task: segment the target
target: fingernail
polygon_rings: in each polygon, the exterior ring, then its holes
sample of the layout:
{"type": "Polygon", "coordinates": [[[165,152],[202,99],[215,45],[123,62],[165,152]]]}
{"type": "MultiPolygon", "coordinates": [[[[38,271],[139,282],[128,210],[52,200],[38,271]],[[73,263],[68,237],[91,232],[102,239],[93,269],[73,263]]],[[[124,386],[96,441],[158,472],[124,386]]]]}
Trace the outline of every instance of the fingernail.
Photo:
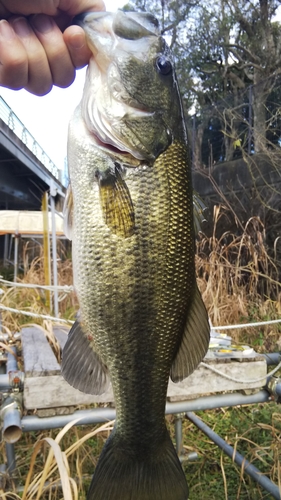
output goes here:
{"type": "Polygon", "coordinates": [[[69,40],[69,43],[73,49],[77,49],[78,50],[84,47],[85,45],[85,37],[83,33],[76,33],[72,35],[69,40]]]}
{"type": "Polygon", "coordinates": [[[37,14],[32,17],[32,24],[36,30],[43,34],[50,32],[53,28],[54,24],[53,20],[49,17],[45,15],[41,14],[37,14]]]}
{"type": "Polygon", "coordinates": [[[12,23],[15,33],[21,37],[24,37],[29,36],[32,31],[28,23],[25,19],[26,18],[19,17],[14,19],[13,19],[12,23]]]}
{"type": "Polygon", "coordinates": [[[5,38],[5,40],[12,40],[14,37],[15,39],[15,33],[13,29],[10,25],[6,20],[1,20],[0,23],[0,34],[2,38],[5,38]]]}

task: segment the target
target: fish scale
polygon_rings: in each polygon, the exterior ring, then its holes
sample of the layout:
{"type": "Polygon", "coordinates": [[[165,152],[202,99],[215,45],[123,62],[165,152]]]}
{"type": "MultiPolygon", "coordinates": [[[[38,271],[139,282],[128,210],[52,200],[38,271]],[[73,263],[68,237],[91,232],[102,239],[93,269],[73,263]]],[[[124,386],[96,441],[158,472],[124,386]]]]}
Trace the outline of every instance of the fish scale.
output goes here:
{"type": "Polygon", "coordinates": [[[188,486],[165,424],[165,404],[169,374],[174,381],[182,380],[194,370],[208,349],[209,331],[208,317],[196,284],[195,274],[191,176],[186,135],[178,89],[170,52],[157,30],[157,21],[147,14],[119,13],[88,13],[78,20],[85,30],[89,45],[96,55],[90,62],[81,105],[76,110],[70,124],[68,152],[71,193],[66,199],[72,203],[66,209],[66,220],[71,222],[69,229],[73,242],[74,283],[80,306],[79,317],[70,332],[62,357],[62,372],[67,381],[80,390],[98,395],[106,389],[110,377],[116,408],[116,424],[101,453],[88,494],[87,500],[187,500],[188,486]],[[102,60],[103,50],[108,66],[105,74],[105,61],[100,69],[97,61],[102,60]],[[112,55],[108,48],[112,36],[112,55]],[[102,41],[104,25],[106,44],[102,41]],[[162,65],[156,65],[160,56],[162,65]],[[96,94],[102,102],[94,100],[96,94]],[[162,75],[159,67],[166,70],[162,75]]]}

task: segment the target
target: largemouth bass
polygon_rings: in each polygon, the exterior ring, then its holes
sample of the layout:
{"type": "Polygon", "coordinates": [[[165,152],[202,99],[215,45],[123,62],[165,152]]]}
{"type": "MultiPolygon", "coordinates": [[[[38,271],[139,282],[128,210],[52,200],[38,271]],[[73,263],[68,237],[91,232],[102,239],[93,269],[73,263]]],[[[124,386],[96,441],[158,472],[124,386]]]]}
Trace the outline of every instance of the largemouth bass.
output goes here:
{"type": "Polygon", "coordinates": [[[69,383],[83,392],[97,394],[104,393],[111,379],[114,394],[117,416],[114,430],[103,448],[88,494],[88,500],[185,500],[189,497],[186,479],[165,424],[165,407],[168,378],[178,382],[192,373],[207,352],[209,340],[208,316],[196,284],[194,258],[194,241],[191,175],[185,126],[172,55],[165,41],[159,34],[158,22],[150,14],[119,11],[115,13],[86,13],[76,20],[85,30],[89,46],[93,54],[89,64],[82,100],[70,122],[68,159],[71,187],[67,194],[66,209],[67,231],[73,241],[74,283],[80,306],[79,317],[71,330],[63,352],[62,373],[69,383]]]}

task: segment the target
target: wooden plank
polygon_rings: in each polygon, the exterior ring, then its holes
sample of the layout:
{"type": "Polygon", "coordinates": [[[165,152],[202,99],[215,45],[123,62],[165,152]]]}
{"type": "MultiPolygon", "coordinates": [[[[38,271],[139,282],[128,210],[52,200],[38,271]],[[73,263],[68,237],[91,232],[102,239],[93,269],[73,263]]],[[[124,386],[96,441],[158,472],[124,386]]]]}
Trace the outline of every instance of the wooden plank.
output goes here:
{"type": "MultiPolygon", "coordinates": [[[[24,389],[24,405],[25,409],[52,408],[70,406],[87,405],[95,403],[108,403],[113,401],[112,389],[101,396],[93,396],[85,394],[71,387],[64,379],[61,374],[60,366],[42,330],[35,327],[28,327],[21,330],[22,340],[22,346],[25,376],[24,389]]],[[[67,339],[68,330],[54,326],[54,333],[60,344],[63,347],[67,339]]]]}
{"type": "MultiPolygon", "coordinates": [[[[253,359],[249,361],[243,360],[243,362],[229,360],[229,362],[206,363],[230,377],[242,381],[240,382],[235,382],[215,373],[204,366],[199,365],[198,369],[182,382],[175,384],[171,381],[169,383],[167,396],[169,401],[176,401],[194,398],[211,393],[235,391],[239,391],[247,389],[258,389],[264,386],[266,382],[267,365],[265,360],[255,360],[253,359]],[[263,381],[250,383],[249,380],[254,380],[263,377],[263,381]],[[242,382],[247,380],[247,384],[242,382]]],[[[204,362],[209,361],[204,359],[204,362]]]]}
{"type": "MultiPolygon", "coordinates": [[[[24,405],[26,409],[38,409],[85,405],[96,403],[113,403],[113,396],[111,385],[106,393],[100,396],[87,395],[71,387],[63,378],[60,372],[60,367],[49,344],[41,330],[36,328],[23,328],[22,333],[22,342],[25,371],[24,398],[24,405]]],[[[167,398],[171,401],[191,399],[211,393],[249,389],[259,389],[265,384],[267,369],[266,362],[264,358],[256,354],[246,358],[239,358],[234,360],[227,358],[216,358],[210,351],[204,361],[217,369],[233,378],[241,380],[253,380],[264,376],[264,381],[244,384],[232,381],[219,375],[200,365],[195,372],[182,382],[176,384],[169,382],[167,398]]],[[[66,341],[67,337],[65,329],[55,327],[55,334],[62,347],[66,341]]]]}
{"type": "Polygon", "coordinates": [[[65,381],[61,375],[51,375],[48,377],[35,377],[25,378],[24,389],[24,407],[27,409],[51,408],[67,406],[89,405],[95,403],[108,403],[113,401],[113,395],[111,390],[100,396],[94,396],[83,393],[73,388],[65,381]]]}
{"type": "Polygon", "coordinates": [[[41,329],[34,327],[26,327],[21,330],[21,336],[25,375],[28,377],[33,376],[47,376],[60,373],[60,366],[55,357],[51,347],[41,329]]]}
{"type": "Polygon", "coordinates": [[[61,347],[62,350],[67,340],[69,329],[67,326],[54,326],[53,328],[54,334],[58,341],[61,347]]]}

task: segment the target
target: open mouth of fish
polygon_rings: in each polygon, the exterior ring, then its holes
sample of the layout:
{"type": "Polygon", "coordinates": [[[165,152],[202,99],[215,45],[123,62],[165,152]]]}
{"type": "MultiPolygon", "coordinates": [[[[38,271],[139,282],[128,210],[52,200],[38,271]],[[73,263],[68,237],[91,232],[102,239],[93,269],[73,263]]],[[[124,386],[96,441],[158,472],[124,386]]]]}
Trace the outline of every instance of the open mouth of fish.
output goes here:
{"type": "Polygon", "coordinates": [[[103,149],[107,149],[106,150],[115,154],[126,156],[132,156],[130,153],[124,150],[122,150],[116,146],[111,143],[102,141],[99,137],[98,134],[92,131],[91,133],[97,145],[103,149]]]}
{"type": "MultiPolygon", "coordinates": [[[[90,85],[87,92],[83,93],[89,97],[82,102],[82,115],[89,131],[98,147],[103,149],[107,152],[124,158],[126,162],[130,161],[135,165],[141,161],[154,159],[154,157],[146,147],[140,147],[138,133],[130,130],[129,121],[140,123],[144,120],[149,120],[155,114],[155,110],[148,109],[140,102],[134,99],[124,86],[119,74],[118,64],[112,56],[115,48],[123,53],[129,53],[130,40],[123,40],[112,20],[121,16],[123,22],[124,14],[120,13],[113,17],[108,13],[90,13],[89,18],[100,20],[96,25],[94,21],[92,26],[84,23],[83,27],[87,35],[88,43],[93,55],[90,60],[88,69],[89,75],[88,80],[90,85]]],[[[81,25],[80,20],[81,15],[76,17],[74,22],[81,25]]],[[[151,35],[151,31],[146,31],[151,35]]],[[[145,29],[139,25],[141,29],[145,29]]]]}
{"type": "MultiPolygon", "coordinates": [[[[91,117],[91,125],[90,132],[98,147],[104,150],[109,154],[113,154],[124,158],[124,161],[134,164],[138,163],[143,160],[148,159],[147,156],[138,150],[133,148],[130,142],[126,141],[126,138],[122,138],[118,131],[112,129],[111,123],[105,115],[101,113],[97,106],[97,102],[94,102],[93,110],[91,117]]],[[[116,105],[124,108],[124,115],[132,117],[135,119],[152,116],[153,112],[126,104],[116,99],[115,101],[116,105]]],[[[100,68],[97,70],[101,71],[100,68]]]]}

